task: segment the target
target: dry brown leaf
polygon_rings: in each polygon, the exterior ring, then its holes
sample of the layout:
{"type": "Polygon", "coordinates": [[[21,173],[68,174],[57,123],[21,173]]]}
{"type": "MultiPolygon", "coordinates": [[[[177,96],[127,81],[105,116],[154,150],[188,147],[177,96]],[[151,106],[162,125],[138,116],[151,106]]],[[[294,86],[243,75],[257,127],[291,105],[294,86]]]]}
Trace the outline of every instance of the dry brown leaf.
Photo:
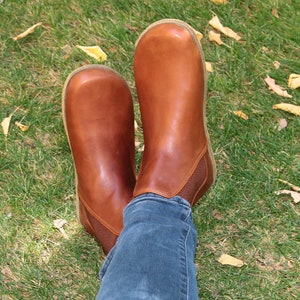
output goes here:
{"type": "Polygon", "coordinates": [[[279,69],[280,65],[280,62],[276,61],[274,61],[273,64],[275,68],[275,69],[279,69]]]}
{"type": "Polygon", "coordinates": [[[262,270],[270,272],[275,270],[280,271],[284,270],[288,268],[292,268],[294,263],[293,260],[288,260],[283,256],[280,257],[280,261],[276,261],[270,254],[267,254],[265,258],[257,258],[257,266],[262,270]]]}
{"type": "Polygon", "coordinates": [[[218,17],[215,15],[209,22],[210,25],[215,29],[222,33],[228,37],[232,38],[238,41],[242,38],[238,35],[238,34],[228,27],[224,27],[221,23],[218,17]]]}
{"type": "Polygon", "coordinates": [[[63,228],[64,225],[67,224],[67,221],[63,219],[56,219],[58,220],[54,220],[53,223],[54,227],[59,230],[64,237],[64,238],[68,239],[69,238],[68,236],[63,228]]]}
{"type": "Polygon", "coordinates": [[[237,267],[242,267],[245,263],[241,260],[226,254],[222,254],[218,260],[221,264],[225,265],[229,265],[237,267]]]}
{"type": "Polygon", "coordinates": [[[239,110],[237,111],[233,111],[234,114],[241,118],[245,120],[248,120],[248,117],[243,111],[239,110]]]}
{"type": "Polygon", "coordinates": [[[295,89],[299,87],[300,87],[300,74],[290,74],[288,81],[288,86],[293,89],[295,89]]]}
{"type": "Polygon", "coordinates": [[[278,109],[289,112],[295,115],[300,116],[300,106],[292,105],[294,104],[284,103],[279,103],[281,104],[277,104],[273,105],[273,109],[278,109]]]}
{"type": "Polygon", "coordinates": [[[7,136],[9,131],[9,128],[11,120],[13,114],[10,114],[8,117],[4,118],[2,122],[1,123],[2,129],[5,136],[7,136]]]}
{"type": "Polygon", "coordinates": [[[287,127],[287,123],[286,119],[280,119],[278,123],[278,128],[277,126],[278,131],[280,131],[285,128],[287,127]]]}
{"type": "Polygon", "coordinates": [[[107,59],[107,55],[106,54],[99,46],[84,46],[76,45],[76,47],[83,51],[88,55],[96,59],[97,60],[102,62],[106,60],[107,59]]]}
{"type": "Polygon", "coordinates": [[[292,188],[292,190],[297,191],[295,192],[300,192],[300,187],[297,186],[287,181],[279,179],[279,181],[285,184],[286,184],[292,188]]]}
{"type": "Polygon", "coordinates": [[[209,41],[217,43],[219,45],[220,45],[224,44],[222,40],[221,39],[221,34],[216,32],[217,31],[210,30],[212,31],[209,31],[208,35],[209,41]]]}
{"type": "Polygon", "coordinates": [[[272,11],[272,15],[277,18],[279,18],[278,11],[276,8],[273,8],[272,11]]]}
{"type": "Polygon", "coordinates": [[[268,76],[264,79],[265,81],[269,87],[270,90],[274,91],[277,95],[288,98],[292,98],[292,96],[288,94],[286,90],[280,86],[276,84],[275,85],[275,80],[268,76]]]}
{"type": "Polygon", "coordinates": [[[40,23],[37,23],[29,28],[25,31],[18,35],[13,38],[14,42],[15,41],[19,40],[34,32],[35,28],[42,25],[42,22],[38,22],[40,23]]]}
{"type": "Polygon", "coordinates": [[[293,197],[294,203],[299,203],[300,201],[300,193],[296,192],[297,191],[283,190],[279,190],[281,191],[276,191],[275,193],[276,195],[287,194],[291,195],[292,199],[293,197]]]}
{"type": "Polygon", "coordinates": [[[24,132],[28,130],[29,128],[29,126],[28,126],[16,121],[15,124],[20,130],[24,132]]]}
{"type": "Polygon", "coordinates": [[[226,4],[229,2],[226,0],[212,0],[210,1],[216,4],[226,4]]]}
{"type": "Polygon", "coordinates": [[[213,72],[213,68],[211,63],[209,62],[205,62],[206,70],[207,72],[212,73],[213,72]]]}

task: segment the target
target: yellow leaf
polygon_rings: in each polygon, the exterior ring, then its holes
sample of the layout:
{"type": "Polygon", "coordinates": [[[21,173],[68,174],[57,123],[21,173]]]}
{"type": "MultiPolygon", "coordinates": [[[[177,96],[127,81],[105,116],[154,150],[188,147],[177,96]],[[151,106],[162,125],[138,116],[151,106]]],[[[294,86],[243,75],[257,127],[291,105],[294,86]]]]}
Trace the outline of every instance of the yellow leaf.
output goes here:
{"type": "Polygon", "coordinates": [[[66,223],[67,225],[67,221],[63,219],[56,219],[58,220],[54,220],[53,223],[54,227],[59,230],[64,237],[64,238],[68,239],[69,238],[65,231],[63,227],[66,223]]]}
{"type": "Polygon", "coordinates": [[[206,70],[207,72],[212,73],[213,72],[213,68],[211,63],[209,62],[205,62],[206,70]]]}
{"type": "Polygon", "coordinates": [[[228,27],[224,27],[225,31],[226,29],[226,34],[224,34],[228,37],[235,39],[237,41],[239,41],[241,38],[241,36],[240,36],[234,31],[230,28],[228,27]]]}
{"type": "Polygon", "coordinates": [[[275,69],[279,69],[280,65],[280,62],[276,61],[274,61],[273,64],[275,68],[275,69]]]}
{"type": "Polygon", "coordinates": [[[16,121],[15,124],[19,129],[20,127],[21,132],[22,130],[23,132],[28,130],[29,126],[27,126],[21,123],[16,121]]]}
{"type": "Polygon", "coordinates": [[[225,265],[229,265],[237,267],[241,267],[245,264],[244,263],[242,260],[238,259],[226,254],[222,254],[218,260],[221,264],[225,265]]]}
{"type": "Polygon", "coordinates": [[[248,116],[243,112],[240,110],[236,111],[233,111],[234,114],[241,118],[245,120],[248,120],[248,116]]]}
{"type": "Polygon", "coordinates": [[[273,8],[272,11],[272,15],[277,18],[279,18],[278,11],[276,8],[273,8]]]}
{"type": "Polygon", "coordinates": [[[218,17],[215,15],[209,22],[210,25],[215,29],[222,33],[228,37],[233,38],[238,41],[242,38],[238,35],[238,34],[228,27],[224,27],[221,23],[218,17]]]}
{"type": "Polygon", "coordinates": [[[216,4],[225,4],[229,2],[226,0],[212,0],[210,1],[216,4]]]}
{"type": "Polygon", "coordinates": [[[107,56],[105,52],[98,46],[83,46],[77,45],[76,47],[83,51],[88,55],[94,58],[99,61],[105,61],[107,58],[107,56]]]}
{"type": "Polygon", "coordinates": [[[226,31],[222,24],[221,23],[218,17],[218,16],[215,15],[209,22],[210,25],[215,29],[224,34],[226,33],[226,31]]]}
{"type": "Polygon", "coordinates": [[[281,191],[276,191],[275,194],[278,195],[284,194],[288,194],[293,198],[294,202],[295,203],[299,203],[300,201],[300,193],[296,192],[297,191],[283,190],[279,190],[281,191]]]}
{"type": "Polygon", "coordinates": [[[197,36],[197,38],[199,42],[202,40],[203,36],[203,34],[193,28],[194,31],[196,36],[197,36]]]}
{"type": "Polygon", "coordinates": [[[275,80],[268,76],[264,79],[265,81],[269,87],[270,90],[274,91],[277,95],[288,98],[292,98],[293,97],[286,92],[282,87],[276,84],[275,85],[275,80]]]}
{"type": "Polygon", "coordinates": [[[138,128],[138,124],[136,120],[134,120],[134,127],[135,131],[138,131],[139,127],[138,128]]]}
{"type": "Polygon", "coordinates": [[[279,104],[275,104],[273,107],[273,109],[278,109],[289,112],[295,115],[300,116],[300,106],[298,106],[291,104],[285,103],[281,103],[279,104]]]}
{"type": "Polygon", "coordinates": [[[286,119],[280,119],[278,123],[278,128],[277,126],[278,131],[280,131],[285,128],[287,127],[287,123],[286,119]]]}
{"type": "Polygon", "coordinates": [[[210,31],[209,31],[208,35],[209,41],[217,43],[219,45],[220,45],[224,44],[222,40],[221,39],[221,35],[218,33],[212,30],[210,31]]]}
{"type": "Polygon", "coordinates": [[[10,114],[8,117],[4,118],[2,122],[1,123],[2,129],[5,136],[9,135],[8,134],[10,124],[11,120],[13,114],[10,114]]]}
{"type": "Polygon", "coordinates": [[[295,191],[300,192],[300,187],[297,186],[291,183],[290,183],[287,181],[279,179],[279,181],[283,183],[288,185],[289,186],[295,191]]]}
{"type": "Polygon", "coordinates": [[[300,87],[300,75],[298,74],[290,74],[288,81],[288,86],[293,89],[295,89],[299,87],[300,87]]]}
{"type": "Polygon", "coordinates": [[[42,25],[42,22],[40,22],[32,26],[25,31],[18,35],[13,38],[14,42],[15,41],[19,40],[34,32],[35,28],[42,25]]]}

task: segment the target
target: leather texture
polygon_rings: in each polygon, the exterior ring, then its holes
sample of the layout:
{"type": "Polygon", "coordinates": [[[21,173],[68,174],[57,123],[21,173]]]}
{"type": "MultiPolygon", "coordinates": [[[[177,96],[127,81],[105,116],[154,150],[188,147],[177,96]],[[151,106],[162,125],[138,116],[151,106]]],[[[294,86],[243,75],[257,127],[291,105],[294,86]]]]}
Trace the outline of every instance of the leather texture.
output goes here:
{"type": "Polygon", "coordinates": [[[90,65],[74,71],[66,81],[63,94],[63,115],[65,128],[72,153],[75,167],[77,196],[77,207],[80,221],[89,233],[95,236],[100,243],[105,253],[108,253],[115,243],[123,227],[123,210],[132,198],[135,181],[134,136],[134,118],[132,98],[128,86],[121,76],[109,68],[98,65],[90,65]]]}
{"type": "Polygon", "coordinates": [[[206,89],[206,77],[205,62],[201,47],[193,30],[188,24],[178,20],[167,19],[155,23],[146,29],[137,42],[134,58],[134,74],[141,113],[145,147],[138,179],[134,191],[134,197],[147,192],[151,192],[169,198],[179,195],[194,205],[199,198],[205,193],[215,180],[215,165],[208,134],[206,127],[205,105],[206,89]]]}

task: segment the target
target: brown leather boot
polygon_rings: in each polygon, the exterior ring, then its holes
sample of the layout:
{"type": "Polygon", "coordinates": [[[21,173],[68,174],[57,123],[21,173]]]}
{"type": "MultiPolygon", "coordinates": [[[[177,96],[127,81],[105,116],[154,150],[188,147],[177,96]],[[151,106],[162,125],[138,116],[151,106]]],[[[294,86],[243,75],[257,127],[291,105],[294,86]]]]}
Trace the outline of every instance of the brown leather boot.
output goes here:
{"type": "Polygon", "coordinates": [[[206,91],[206,75],[205,62],[201,46],[192,28],[187,24],[178,20],[168,19],[154,23],[143,32],[136,45],[134,60],[134,72],[143,125],[145,148],[142,160],[140,172],[134,192],[134,197],[146,192],[151,192],[169,198],[179,195],[194,205],[199,198],[203,195],[214,182],[216,173],[214,160],[208,133],[206,127],[205,105],[206,91]]]}
{"type": "Polygon", "coordinates": [[[77,198],[77,210],[79,219],[89,233],[95,236],[100,243],[105,253],[108,253],[115,243],[123,227],[122,213],[124,208],[132,198],[135,181],[134,138],[134,118],[132,98],[128,86],[121,76],[109,68],[98,65],[90,65],[78,69],[71,73],[65,84],[63,94],[63,117],[66,132],[72,153],[75,167],[77,198]]]}

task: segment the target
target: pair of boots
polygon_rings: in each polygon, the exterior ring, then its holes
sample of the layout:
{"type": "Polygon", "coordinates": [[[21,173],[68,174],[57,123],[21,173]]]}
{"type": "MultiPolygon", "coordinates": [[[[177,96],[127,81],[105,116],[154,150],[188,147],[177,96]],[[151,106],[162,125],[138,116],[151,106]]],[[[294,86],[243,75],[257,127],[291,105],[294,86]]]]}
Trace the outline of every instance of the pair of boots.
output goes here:
{"type": "Polygon", "coordinates": [[[206,75],[204,58],[200,44],[192,28],[187,24],[179,20],[167,19],[152,24],[142,33],[137,42],[134,57],[134,74],[140,107],[145,146],[139,176],[135,175],[134,113],[130,91],[125,81],[118,73],[107,67],[99,65],[91,65],[79,68],[69,75],[64,87],[63,98],[63,115],[65,128],[72,153],[76,172],[77,210],[80,221],[89,233],[95,236],[106,254],[114,246],[123,226],[122,212],[125,207],[133,198],[144,193],[153,193],[169,198],[179,195],[193,205],[211,186],[215,178],[215,166],[205,120],[206,75]]]}

